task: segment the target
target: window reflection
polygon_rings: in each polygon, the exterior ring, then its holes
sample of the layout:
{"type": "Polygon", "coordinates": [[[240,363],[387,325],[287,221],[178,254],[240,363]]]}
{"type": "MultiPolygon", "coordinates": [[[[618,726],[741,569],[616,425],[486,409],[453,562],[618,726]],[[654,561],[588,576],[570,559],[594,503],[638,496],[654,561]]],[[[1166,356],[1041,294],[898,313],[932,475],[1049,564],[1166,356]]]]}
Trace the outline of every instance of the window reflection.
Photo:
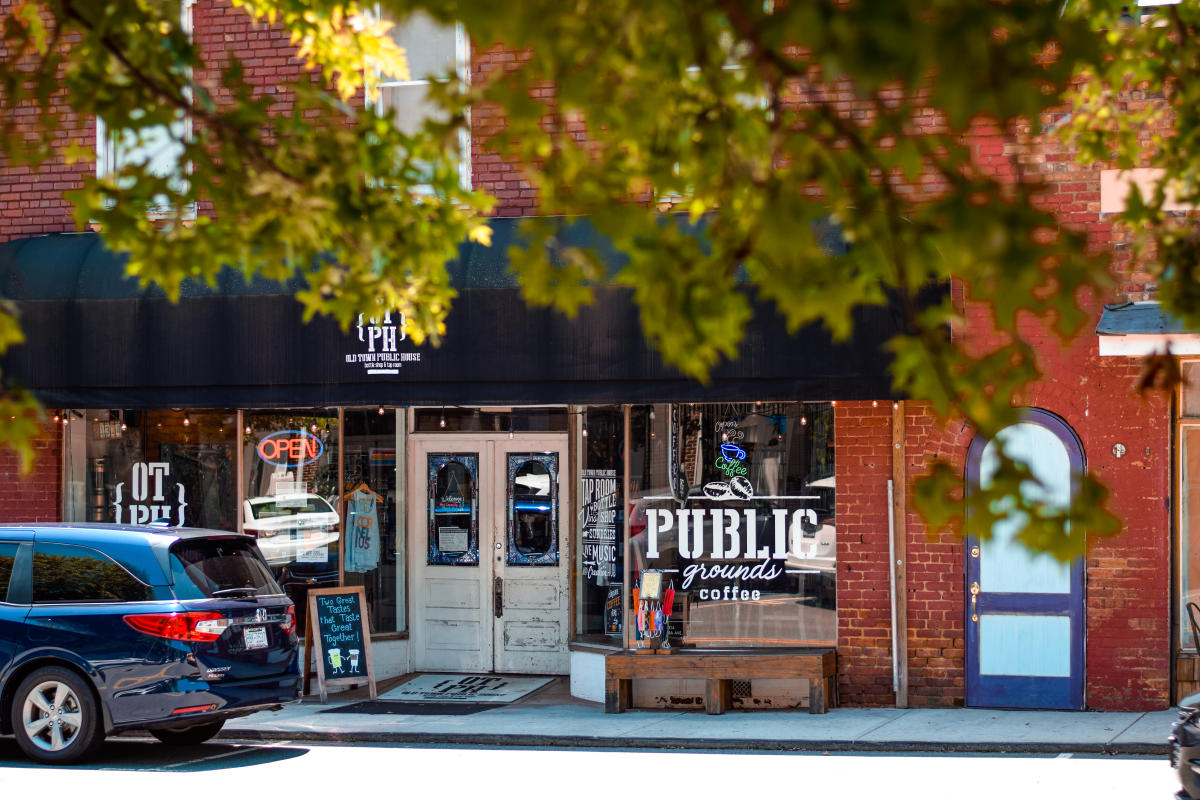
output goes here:
{"type": "MultiPolygon", "coordinates": [[[[672,645],[688,647],[774,646],[824,644],[836,642],[836,542],[834,512],[833,409],[829,403],[745,403],[637,406],[631,408],[631,533],[632,587],[638,588],[643,570],[661,571],[663,581],[676,589],[669,630],[672,645]]],[[[642,637],[637,609],[627,609],[625,620],[638,622],[632,632],[635,643],[642,637]]]]}
{"type": "Polygon", "coordinates": [[[507,564],[519,566],[541,566],[558,565],[557,476],[557,453],[538,454],[508,454],[509,513],[508,532],[507,564]]]}
{"type": "Polygon", "coordinates": [[[476,502],[475,479],[478,462],[478,453],[430,454],[428,458],[428,472],[431,489],[428,513],[428,565],[472,566],[479,564],[478,525],[478,510],[476,502]]]}
{"type": "Polygon", "coordinates": [[[306,617],[308,590],[338,585],[341,530],[341,518],[338,485],[338,438],[336,414],[311,410],[246,413],[242,441],[246,484],[243,505],[243,532],[254,535],[277,581],[296,605],[298,623],[302,628],[306,617]]]}

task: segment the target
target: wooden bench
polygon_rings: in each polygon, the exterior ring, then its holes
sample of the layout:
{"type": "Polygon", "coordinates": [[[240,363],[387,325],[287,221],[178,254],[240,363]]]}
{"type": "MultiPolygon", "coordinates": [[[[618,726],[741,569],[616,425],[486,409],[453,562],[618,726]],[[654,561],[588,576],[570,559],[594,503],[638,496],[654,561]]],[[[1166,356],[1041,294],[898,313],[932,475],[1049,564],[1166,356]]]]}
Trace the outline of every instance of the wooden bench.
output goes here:
{"type": "Polygon", "coordinates": [[[605,662],[606,680],[605,713],[620,713],[632,706],[632,681],[636,679],[704,679],[706,683],[705,703],[708,714],[721,714],[732,705],[731,680],[776,679],[806,679],[810,682],[809,713],[824,713],[833,705],[836,688],[836,650],[832,647],[783,650],[691,650],[671,653],[624,651],[607,655],[605,662]]]}

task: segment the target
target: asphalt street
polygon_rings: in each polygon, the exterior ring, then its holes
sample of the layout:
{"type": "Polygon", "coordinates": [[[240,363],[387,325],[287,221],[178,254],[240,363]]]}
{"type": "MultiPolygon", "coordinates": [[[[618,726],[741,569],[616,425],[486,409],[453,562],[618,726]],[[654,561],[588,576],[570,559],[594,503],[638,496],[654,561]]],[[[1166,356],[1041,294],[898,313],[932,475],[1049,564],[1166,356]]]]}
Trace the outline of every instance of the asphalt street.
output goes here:
{"type": "Polygon", "coordinates": [[[107,742],[88,765],[45,768],[26,760],[11,739],[0,739],[0,797],[69,796],[92,798],[271,798],[285,795],[327,800],[355,797],[542,798],[734,798],[756,800],[792,796],[827,799],[848,798],[1059,800],[1066,798],[1169,798],[1177,788],[1166,758],[1133,756],[880,753],[777,753],[586,749],[517,749],[487,748],[218,741],[191,747],[168,747],[148,739],[117,739],[107,742]]]}

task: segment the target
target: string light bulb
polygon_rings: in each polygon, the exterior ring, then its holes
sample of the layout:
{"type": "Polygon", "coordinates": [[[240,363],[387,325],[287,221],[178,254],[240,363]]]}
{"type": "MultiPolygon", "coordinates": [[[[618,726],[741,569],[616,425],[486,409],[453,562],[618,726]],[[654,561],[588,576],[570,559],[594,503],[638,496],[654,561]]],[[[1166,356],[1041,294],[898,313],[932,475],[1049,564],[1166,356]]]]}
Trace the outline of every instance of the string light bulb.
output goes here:
{"type": "Polygon", "coordinates": [[[384,408],[382,406],[378,408],[378,415],[382,416],[385,412],[384,408]]]}

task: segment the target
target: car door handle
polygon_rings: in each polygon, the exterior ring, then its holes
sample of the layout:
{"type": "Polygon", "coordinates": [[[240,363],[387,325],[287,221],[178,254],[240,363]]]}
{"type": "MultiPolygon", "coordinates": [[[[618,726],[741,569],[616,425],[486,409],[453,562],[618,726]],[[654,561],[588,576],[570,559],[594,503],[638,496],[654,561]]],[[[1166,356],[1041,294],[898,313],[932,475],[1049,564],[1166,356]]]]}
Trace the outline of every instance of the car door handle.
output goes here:
{"type": "Polygon", "coordinates": [[[494,576],[494,616],[500,619],[503,615],[503,579],[499,576],[494,576]]]}

